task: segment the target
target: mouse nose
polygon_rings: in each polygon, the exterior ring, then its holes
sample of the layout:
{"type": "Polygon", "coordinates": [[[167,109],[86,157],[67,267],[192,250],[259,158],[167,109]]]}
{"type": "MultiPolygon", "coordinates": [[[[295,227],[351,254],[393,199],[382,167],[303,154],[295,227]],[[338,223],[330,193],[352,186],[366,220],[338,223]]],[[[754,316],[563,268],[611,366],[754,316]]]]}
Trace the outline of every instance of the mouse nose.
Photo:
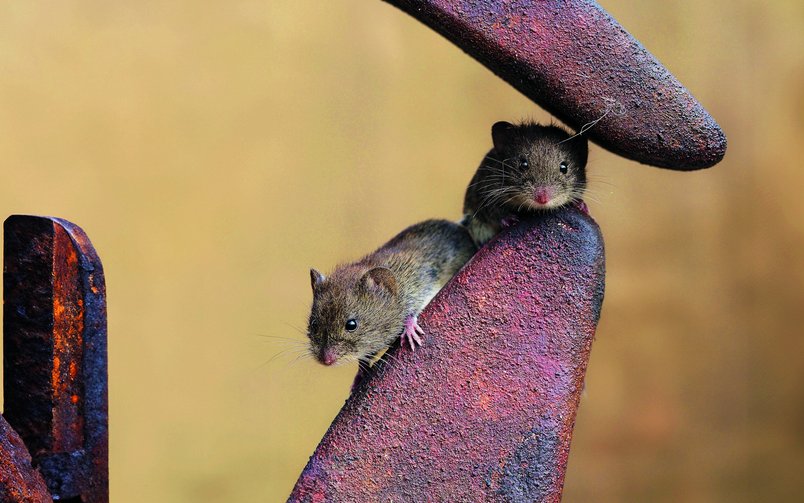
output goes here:
{"type": "Polygon", "coordinates": [[[335,352],[331,349],[327,349],[322,352],[321,360],[323,364],[328,366],[334,364],[337,358],[335,352]]]}
{"type": "Polygon", "coordinates": [[[550,189],[546,187],[540,187],[536,189],[534,194],[534,198],[537,203],[542,205],[547,204],[550,200],[552,196],[550,189]]]}

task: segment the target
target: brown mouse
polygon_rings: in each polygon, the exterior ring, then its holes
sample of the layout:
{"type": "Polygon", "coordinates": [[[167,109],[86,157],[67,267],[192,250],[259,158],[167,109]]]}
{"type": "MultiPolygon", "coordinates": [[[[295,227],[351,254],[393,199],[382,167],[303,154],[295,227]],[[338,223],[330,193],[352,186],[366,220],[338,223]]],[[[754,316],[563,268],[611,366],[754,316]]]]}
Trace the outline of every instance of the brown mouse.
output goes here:
{"type": "Polygon", "coordinates": [[[514,125],[507,122],[497,122],[492,127],[493,148],[486,155],[467,188],[464,203],[464,218],[462,222],[469,230],[476,243],[480,246],[506,226],[517,221],[519,216],[529,213],[557,208],[573,202],[586,212],[582,199],[586,184],[586,166],[588,154],[587,140],[579,135],[573,135],[562,128],[554,125],[545,126],[535,123],[525,123],[514,125]]]}
{"type": "Polygon", "coordinates": [[[423,332],[417,321],[417,317],[425,306],[447,282],[473,255],[476,248],[466,228],[458,224],[444,220],[428,220],[408,227],[374,252],[353,263],[338,266],[328,277],[311,268],[313,301],[308,327],[311,354],[320,362],[328,366],[341,361],[361,361],[367,364],[398,337],[412,349],[421,344],[423,332]]]}

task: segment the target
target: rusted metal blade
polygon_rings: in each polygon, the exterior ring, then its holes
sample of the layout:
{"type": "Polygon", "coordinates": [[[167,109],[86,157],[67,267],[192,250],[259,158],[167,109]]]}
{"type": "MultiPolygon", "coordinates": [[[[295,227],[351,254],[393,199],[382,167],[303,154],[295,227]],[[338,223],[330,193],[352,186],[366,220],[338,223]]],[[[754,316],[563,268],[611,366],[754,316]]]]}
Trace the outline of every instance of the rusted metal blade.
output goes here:
{"type": "Polygon", "coordinates": [[[0,416],[0,502],[9,503],[49,503],[53,501],[48,491],[44,481],[40,473],[32,467],[30,455],[19,435],[15,432],[2,416],[0,416]]]}
{"type": "Polygon", "coordinates": [[[588,127],[587,136],[605,148],[624,157],[656,166],[680,170],[690,170],[708,167],[720,161],[725,154],[726,138],[718,125],[702,106],[661,63],[593,0],[538,1],[528,0],[386,0],[440,33],[542,107],[577,130],[588,127]]]}
{"type": "Polygon", "coordinates": [[[85,233],[72,223],[57,218],[26,216],[11,216],[5,221],[4,282],[4,416],[24,441],[55,499],[79,498],[82,503],[108,502],[108,441],[106,311],[104,274],[100,260],[85,233]]]}
{"type": "Polygon", "coordinates": [[[391,350],[391,363],[376,366],[347,401],[306,466],[289,500],[293,502],[346,501],[560,501],[573,426],[604,291],[604,258],[602,237],[596,224],[574,207],[524,222],[489,242],[435,298],[419,318],[427,336],[423,347],[414,353],[396,347],[391,350]]]}

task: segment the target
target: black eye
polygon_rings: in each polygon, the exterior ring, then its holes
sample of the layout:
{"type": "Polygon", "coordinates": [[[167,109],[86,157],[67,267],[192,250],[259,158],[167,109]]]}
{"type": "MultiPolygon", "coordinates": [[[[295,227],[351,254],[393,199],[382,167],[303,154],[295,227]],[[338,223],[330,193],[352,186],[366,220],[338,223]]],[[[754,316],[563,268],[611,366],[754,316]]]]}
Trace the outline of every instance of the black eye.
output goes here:
{"type": "Polygon", "coordinates": [[[345,327],[345,329],[350,332],[356,330],[358,325],[356,320],[354,319],[350,319],[346,322],[345,327]]]}
{"type": "Polygon", "coordinates": [[[566,174],[568,170],[568,165],[566,161],[562,161],[560,164],[560,171],[562,174],[566,174]]]}
{"type": "Polygon", "coordinates": [[[529,164],[527,159],[523,157],[524,158],[520,158],[519,165],[520,169],[524,169],[528,168],[529,164]]]}

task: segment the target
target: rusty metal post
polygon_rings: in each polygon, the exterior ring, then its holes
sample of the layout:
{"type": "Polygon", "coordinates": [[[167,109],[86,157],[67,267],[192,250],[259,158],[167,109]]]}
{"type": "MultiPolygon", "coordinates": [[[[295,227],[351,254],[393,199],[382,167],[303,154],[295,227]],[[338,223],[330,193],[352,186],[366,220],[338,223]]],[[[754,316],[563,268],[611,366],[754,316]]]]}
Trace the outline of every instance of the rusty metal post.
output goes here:
{"type": "Polygon", "coordinates": [[[108,439],[106,314],[104,274],[100,260],[85,233],[78,226],[58,218],[26,216],[11,216],[5,221],[4,272],[4,416],[24,441],[33,459],[33,465],[40,470],[54,499],[95,503],[108,501],[108,439]]]}
{"type": "Polygon", "coordinates": [[[436,297],[419,318],[427,335],[424,346],[415,352],[391,348],[392,364],[377,364],[349,398],[305,468],[289,500],[295,502],[354,501],[499,501],[556,502],[560,500],[574,423],[591,346],[603,299],[604,259],[602,236],[593,220],[574,208],[528,220],[490,240],[436,297]]]}
{"type": "Polygon", "coordinates": [[[548,111],[576,129],[588,127],[588,136],[605,148],[624,157],[655,166],[681,170],[704,168],[718,163],[725,154],[726,138],[718,125],[701,105],[662,64],[593,0],[534,1],[530,0],[386,0],[441,34],[548,111]]]}

